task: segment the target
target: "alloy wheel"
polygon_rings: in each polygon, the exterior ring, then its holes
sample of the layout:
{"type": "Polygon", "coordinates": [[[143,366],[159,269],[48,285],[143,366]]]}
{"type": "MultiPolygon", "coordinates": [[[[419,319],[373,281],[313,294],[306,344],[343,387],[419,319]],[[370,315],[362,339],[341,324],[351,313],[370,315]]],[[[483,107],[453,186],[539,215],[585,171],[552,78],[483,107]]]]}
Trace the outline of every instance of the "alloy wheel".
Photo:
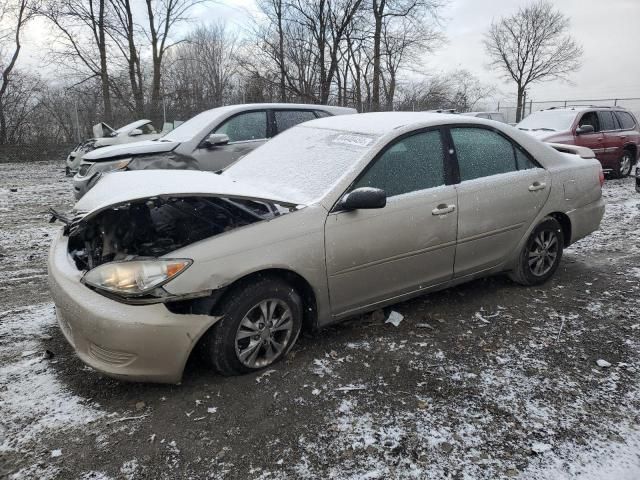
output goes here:
{"type": "Polygon", "coordinates": [[[283,301],[278,299],[268,299],[262,301],[250,309],[241,321],[235,337],[235,349],[237,357],[244,366],[254,369],[262,368],[274,362],[283,352],[287,347],[290,341],[294,325],[291,308],[283,301]]]}
{"type": "Polygon", "coordinates": [[[620,175],[621,177],[625,177],[629,175],[631,171],[632,166],[632,162],[631,155],[629,152],[625,152],[622,157],[620,161],[620,175]]]}
{"type": "Polygon", "coordinates": [[[559,247],[558,238],[555,232],[550,230],[543,230],[536,235],[529,249],[528,260],[529,267],[534,276],[542,277],[547,274],[552,268],[558,256],[559,247]]]}

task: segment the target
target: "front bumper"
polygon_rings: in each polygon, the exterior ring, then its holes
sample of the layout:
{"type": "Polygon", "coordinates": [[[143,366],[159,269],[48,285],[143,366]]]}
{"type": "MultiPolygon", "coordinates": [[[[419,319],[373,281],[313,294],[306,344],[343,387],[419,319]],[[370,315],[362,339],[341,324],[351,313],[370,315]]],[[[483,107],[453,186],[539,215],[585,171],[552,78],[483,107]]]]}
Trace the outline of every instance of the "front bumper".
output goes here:
{"type": "Polygon", "coordinates": [[[73,178],[73,191],[75,199],[78,200],[88,192],[98,182],[102,175],[100,172],[96,172],[96,173],[85,176],[81,176],[77,173],[73,178]]]}
{"type": "Polygon", "coordinates": [[[82,272],[78,271],[67,252],[67,239],[61,232],[52,244],[48,264],[50,290],[55,303],[58,322],[64,335],[82,361],[91,367],[109,376],[125,380],[167,383],[178,383],[181,379],[185,364],[194,346],[200,338],[219,318],[205,315],[173,314],[163,304],[143,305],[127,305],[102,296],[80,283],[82,272]]]}

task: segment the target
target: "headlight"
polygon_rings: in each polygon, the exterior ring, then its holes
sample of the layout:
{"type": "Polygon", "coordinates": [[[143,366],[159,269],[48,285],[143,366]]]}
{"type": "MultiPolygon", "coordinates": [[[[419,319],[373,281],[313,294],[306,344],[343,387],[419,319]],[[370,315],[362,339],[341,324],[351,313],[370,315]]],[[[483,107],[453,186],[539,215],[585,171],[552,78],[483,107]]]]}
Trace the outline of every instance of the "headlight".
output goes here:
{"type": "Polygon", "coordinates": [[[122,170],[126,169],[130,162],[131,162],[132,158],[127,158],[114,161],[95,162],[88,173],[92,174],[100,172],[100,173],[104,173],[112,171],[122,170]]]}
{"type": "Polygon", "coordinates": [[[155,259],[153,260],[138,260],[115,262],[104,264],[91,270],[84,275],[82,281],[90,286],[125,296],[138,296],[143,295],[166,283],[186,270],[193,262],[189,259],[155,259]]]}

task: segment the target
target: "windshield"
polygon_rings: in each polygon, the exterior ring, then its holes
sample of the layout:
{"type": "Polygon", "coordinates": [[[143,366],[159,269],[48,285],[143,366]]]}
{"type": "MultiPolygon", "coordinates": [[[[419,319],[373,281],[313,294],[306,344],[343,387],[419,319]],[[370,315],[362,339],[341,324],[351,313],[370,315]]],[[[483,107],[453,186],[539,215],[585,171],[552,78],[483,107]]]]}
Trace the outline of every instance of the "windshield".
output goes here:
{"type": "Polygon", "coordinates": [[[528,130],[565,131],[570,129],[576,116],[576,111],[562,111],[548,110],[533,113],[517,124],[517,128],[528,130]]]}
{"type": "Polygon", "coordinates": [[[325,196],[331,189],[371,148],[378,136],[353,134],[339,131],[300,126],[296,126],[282,133],[231,166],[223,174],[237,180],[252,184],[262,189],[276,192],[286,199],[296,203],[308,204],[325,196]]]}
{"type": "Polygon", "coordinates": [[[206,134],[212,122],[223,113],[223,108],[215,108],[217,109],[208,110],[201,113],[184,122],[158,140],[163,141],[186,142],[197,136],[206,134]]]}

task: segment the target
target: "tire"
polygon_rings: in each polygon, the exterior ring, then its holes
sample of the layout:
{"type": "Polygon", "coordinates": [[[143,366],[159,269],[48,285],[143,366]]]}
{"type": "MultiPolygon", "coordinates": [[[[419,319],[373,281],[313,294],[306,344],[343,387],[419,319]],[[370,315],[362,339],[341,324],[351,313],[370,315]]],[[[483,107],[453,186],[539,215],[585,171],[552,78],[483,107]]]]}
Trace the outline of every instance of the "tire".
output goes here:
{"type": "Polygon", "coordinates": [[[258,371],[270,366],[285,356],[297,340],[302,326],[303,308],[300,296],[289,284],[277,278],[271,277],[262,277],[252,281],[243,283],[230,292],[223,300],[219,308],[223,316],[205,335],[203,349],[205,357],[216,372],[226,376],[236,375],[258,371]]]}
{"type": "Polygon", "coordinates": [[[519,255],[517,263],[514,269],[509,275],[514,282],[527,286],[538,285],[547,281],[556,271],[562,258],[564,239],[562,228],[558,221],[551,217],[546,217],[532,232],[519,255]]]}
{"type": "Polygon", "coordinates": [[[629,150],[625,149],[621,157],[616,163],[616,165],[612,172],[612,177],[617,178],[624,178],[630,175],[633,167],[634,159],[633,153],[629,150]]]}

